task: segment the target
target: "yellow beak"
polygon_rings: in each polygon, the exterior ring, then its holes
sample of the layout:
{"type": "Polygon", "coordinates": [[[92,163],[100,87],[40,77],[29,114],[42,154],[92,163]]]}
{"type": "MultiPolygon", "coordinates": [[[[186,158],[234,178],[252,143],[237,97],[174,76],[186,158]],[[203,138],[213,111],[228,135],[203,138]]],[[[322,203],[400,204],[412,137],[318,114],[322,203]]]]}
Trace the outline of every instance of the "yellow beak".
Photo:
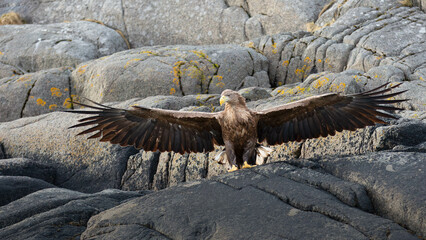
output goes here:
{"type": "Polygon", "coordinates": [[[222,105],[229,99],[225,96],[221,96],[220,101],[220,105],[222,105]]]}

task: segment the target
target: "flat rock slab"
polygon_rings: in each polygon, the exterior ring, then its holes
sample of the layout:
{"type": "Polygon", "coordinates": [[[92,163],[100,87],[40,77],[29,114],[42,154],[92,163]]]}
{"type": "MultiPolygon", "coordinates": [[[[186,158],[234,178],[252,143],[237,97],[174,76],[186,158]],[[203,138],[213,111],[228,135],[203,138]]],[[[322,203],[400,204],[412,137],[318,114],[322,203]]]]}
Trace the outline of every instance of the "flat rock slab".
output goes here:
{"type": "Polygon", "coordinates": [[[426,193],[426,185],[424,184],[426,175],[426,153],[416,152],[394,153],[396,152],[380,152],[377,153],[358,156],[327,158],[322,158],[317,161],[321,167],[330,173],[338,177],[349,181],[358,183],[366,187],[372,200],[374,207],[379,215],[392,219],[403,226],[407,226],[421,237],[426,237],[426,193]]]}
{"type": "Polygon", "coordinates": [[[57,112],[34,117],[23,118],[10,122],[0,123],[0,141],[3,145],[6,155],[11,158],[22,157],[36,160],[39,164],[45,164],[53,167],[56,171],[55,185],[85,192],[96,192],[108,188],[120,188],[121,177],[125,170],[128,158],[138,152],[132,147],[122,147],[108,143],[101,143],[97,140],[91,141],[87,141],[85,136],[75,136],[81,130],[77,129],[67,129],[71,126],[77,123],[77,119],[82,117],[75,114],[57,112]]]}
{"type": "Polygon", "coordinates": [[[252,49],[234,45],[213,45],[211,46],[165,46],[147,47],[120,52],[103,58],[81,64],[73,71],[71,84],[77,97],[83,97],[100,102],[121,101],[137,97],[145,97],[159,95],[169,95],[178,96],[205,93],[216,94],[220,93],[225,89],[237,89],[255,86],[270,87],[267,71],[267,59],[252,49]]]}
{"type": "Polygon", "coordinates": [[[0,79],[0,112],[2,113],[0,116],[0,122],[9,121],[24,117],[40,115],[41,114],[59,110],[63,110],[71,108],[71,102],[70,81],[71,69],[66,67],[62,68],[55,68],[46,70],[42,70],[35,73],[31,73],[0,79]]]}
{"type": "Polygon", "coordinates": [[[32,24],[20,25],[6,25],[0,26],[0,61],[4,63],[20,69],[24,72],[33,72],[44,69],[68,66],[75,66],[82,62],[97,58],[127,49],[124,39],[114,30],[102,25],[96,23],[85,21],[77,21],[79,22],[58,23],[43,25],[32,24]]]}
{"type": "Polygon", "coordinates": [[[43,180],[50,183],[53,183],[56,175],[56,170],[51,166],[44,164],[38,162],[30,159],[24,158],[12,158],[8,159],[0,159],[0,176],[26,176],[43,180]]]}
{"type": "Polygon", "coordinates": [[[86,229],[86,224],[91,216],[120,204],[131,198],[142,196],[145,193],[133,192],[127,192],[109,189],[95,194],[86,194],[59,188],[49,188],[31,194],[4,206],[0,207],[0,239],[69,239],[78,238],[82,232],[86,229]]]}
{"type": "Polygon", "coordinates": [[[310,173],[310,169],[299,169],[285,163],[276,163],[224,175],[213,180],[191,182],[131,200],[119,206],[96,215],[89,220],[87,230],[82,234],[82,239],[115,239],[135,237],[155,237],[161,239],[203,239],[207,238],[220,239],[324,239],[417,239],[405,229],[393,222],[362,210],[355,205],[351,206],[345,203],[349,200],[364,199],[364,207],[368,207],[368,197],[362,186],[343,181],[320,173],[310,173]],[[321,180],[330,184],[318,185],[321,180]],[[292,174],[295,170],[300,174],[292,174]],[[313,181],[307,183],[308,178],[313,181]],[[319,180],[315,183],[316,176],[319,180]]]}
{"type": "Polygon", "coordinates": [[[24,176],[0,176],[0,207],[18,199],[36,191],[47,188],[51,188],[55,187],[55,186],[42,180],[24,176]]]}

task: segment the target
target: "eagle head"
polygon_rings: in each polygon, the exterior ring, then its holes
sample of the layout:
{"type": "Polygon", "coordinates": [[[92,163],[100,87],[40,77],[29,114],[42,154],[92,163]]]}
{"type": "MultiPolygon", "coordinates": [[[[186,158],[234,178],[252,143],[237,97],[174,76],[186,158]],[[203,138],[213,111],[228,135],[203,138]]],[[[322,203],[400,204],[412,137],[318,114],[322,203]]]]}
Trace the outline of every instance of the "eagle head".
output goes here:
{"type": "Polygon", "coordinates": [[[234,105],[241,104],[245,105],[245,100],[238,92],[228,89],[227,89],[222,92],[220,100],[220,105],[222,105],[225,103],[230,105],[234,105]]]}

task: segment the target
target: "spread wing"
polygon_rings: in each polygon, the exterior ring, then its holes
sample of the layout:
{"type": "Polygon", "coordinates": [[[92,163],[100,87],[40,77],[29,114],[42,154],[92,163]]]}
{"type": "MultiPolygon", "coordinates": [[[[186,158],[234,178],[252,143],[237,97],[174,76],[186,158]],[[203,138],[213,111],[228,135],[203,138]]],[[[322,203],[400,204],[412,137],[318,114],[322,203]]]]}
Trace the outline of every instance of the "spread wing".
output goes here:
{"type": "Polygon", "coordinates": [[[406,100],[393,100],[389,99],[405,91],[390,93],[391,89],[399,86],[399,84],[389,88],[385,89],[386,84],[372,90],[358,94],[345,96],[333,93],[310,97],[302,100],[269,109],[265,111],[257,112],[259,116],[258,129],[258,138],[260,143],[266,139],[268,144],[272,145],[285,143],[291,141],[300,141],[304,139],[315,138],[322,136],[332,135],[343,130],[353,130],[378,123],[386,123],[377,117],[394,118],[395,117],[379,110],[401,110],[393,106],[387,105],[394,103],[405,101],[406,100]]]}
{"type": "Polygon", "coordinates": [[[221,132],[221,127],[216,118],[218,113],[190,112],[147,108],[135,106],[129,110],[113,108],[90,101],[97,106],[75,103],[93,109],[88,111],[77,110],[67,111],[74,113],[95,115],[90,117],[84,118],[79,120],[80,123],[71,127],[71,128],[95,125],[90,128],[78,134],[79,135],[96,132],[87,139],[98,138],[103,142],[109,142],[123,146],[132,145],[138,149],[142,148],[146,151],[172,151],[181,153],[188,152],[206,152],[214,150],[214,144],[219,145],[224,145],[221,132]]]}

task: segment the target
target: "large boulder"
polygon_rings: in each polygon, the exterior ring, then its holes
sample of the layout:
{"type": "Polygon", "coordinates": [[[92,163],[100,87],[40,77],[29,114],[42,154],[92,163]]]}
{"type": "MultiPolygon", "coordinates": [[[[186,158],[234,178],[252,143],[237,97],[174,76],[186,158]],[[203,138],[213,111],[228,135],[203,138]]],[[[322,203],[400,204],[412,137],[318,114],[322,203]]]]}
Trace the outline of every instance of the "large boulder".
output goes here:
{"type": "Polygon", "coordinates": [[[67,129],[71,126],[77,123],[77,119],[82,117],[74,114],[59,112],[49,114],[19,119],[14,121],[0,124],[0,142],[3,144],[6,155],[11,158],[22,157],[32,159],[42,164],[46,164],[55,168],[56,172],[55,185],[85,192],[96,192],[108,188],[120,188],[121,177],[125,171],[128,157],[138,152],[132,147],[122,147],[108,143],[101,143],[97,140],[87,141],[85,137],[76,136],[80,129],[67,129]]]}
{"type": "MultiPolygon", "coordinates": [[[[0,175],[0,206],[2,206],[21,198],[29,194],[45,188],[51,188],[55,187],[55,186],[42,180],[24,176],[4,176],[0,175]]],[[[0,214],[2,213],[0,209],[0,214]]]]}
{"type": "MultiPolygon", "coordinates": [[[[342,12],[338,11],[339,15],[330,15],[334,18],[328,23],[317,22],[320,27],[312,33],[283,33],[275,35],[268,35],[245,42],[244,46],[250,47],[264,54],[270,60],[269,71],[272,86],[302,82],[313,73],[320,73],[324,71],[340,72],[346,69],[357,70],[367,72],[376,67],[383,66],[391,66],[397,69],[392,72],[402,72],[395,76],[412,81],[422,81],[426,80],[425,59],[425,53],[426,45],[422,39],[426,39],[425,13],[416,8],[403,7],[399,3],[390,8],[378,8],[379,4],[371,6],[367,5],[360,7],[355,5],[342,12]]],[[[388,74],[381,71],[369,76],[373,79],[379,79],[388,74]]],[[[345,4],[354,4],[359,1],[341,1],[340,5],[345,4]]],[[[335,7],[340,6],[336,2],[335,7]]]]}
{"type": "Polygon", "coordinates": [[[9,121],[24,117],[33,116],[58,110],[62,110],[71,108],[71,102],[70,81],[71,69],[67,68],[54,68],[56,69],[43,70],[35,73],[31,73],[0,79],[0,112],[3,112],[0,116],[0,122],[9,121]]]}
{"type": "MultiPolygon", "coordinates": [[[[83,239],[107,238],[112,239],[131,237],[144,238],[149,236],[161,239],[203,239],[208,238],[219,239],[223,238],[236,239],[254,238],[259,239],[279,239],[283,238],[298,239],[417,239],[411,233],[394,222],[368,212],[372,210],[367,193],[361,185],[347,182],[329,175],[308,169],[302,169],[283,163],[275,163],[225,175],[208,181],[194,181],[131,200],[112,209],[107,210],[91,218],[88,223],[88,227],[82,235],[83,239]]],[[[404,204],[407,208],[415,210],[414,205],[404,204]]]]}
{"type": "Polygon", "coordinates": [[[23,73],[58,67],[71,66],[75,66],[82,62],[97,58],[127,49],[124,39],[114,30],[99,24],[87,21],[79,21],[77,22],[55,23],[44,25],[31,24],[25,25],[6,25],[0,26],[0,61],[4,64],[20,69],[23,73]]]}
{"type": "Polygon", "coordinates": [[[100,102],[121,101],[137,97],[144,97],[158,95],[171,95],[178,96],[203,93],[220,93],[225,89],[239,89],[248,86],[270,87],[267,71],[267,58],[251,49],[235,45],[213,45],[211,46],[161,46],[140,48],[121,52],[102,58],[84,63],[79,66],[73,71],[71,84],[77,97],[84,97],[100,102]]]}
{"type": "Polygon", "coordinates": [[[57,188],[49,188],[31,194],[4,206],[0,207],[0,239],[69,239],[78,238],[86,228],[86,224],[90,217],[126,201],[131,198],[142,196],[145,193],[131,192],[127,192],[116,190],[105,190],[101,192],[93,194],[85,194],[65,189],[57,188]]]}
{"type": "Polygon", "coordinates": [[[54,183],[56,175],[56,170],[52,166],[40,163],[36,161],[30,159],[24,158],[10,158],[8,159],[4,159],[0,160],[0,176],[26,176],[43,180],[50,183],[54,183]]]}
{"type": "Polygon", "coordinates": [[[351,156],[336,158],[329,157],[321,158],[315,161],[326,171],[342,179],[360,184],[364,186],[368,192],[377,214],[390,219],[414,231],[421,237],[426,237],[426,208],[425,204],[426,200],[426,185],[424,184],[426,163],[426,153],[414,152],[380,152],[378,153],[356,156],[351,156]]]}
{"type": "Polygon", "coordinates": [[[79,20],[85,18],[98,20],[114,28],[122,31],[128,38],[131,44],[135,47],[151,45],[192,44],[212,44],[237,43],[266,34],[273,34],[285,31],[307,30],[306,23],[315,21],[321,10],[328,0],[309,0],[297,1],[289,0],[267,1],[249,0],[245,1],[237,0],[221,0],[202,2],[194,0],[190,1],[171,1],[163,0],[155,2],[147,0],[125,1],[121,2],[113,1],[75,0],[70,1],[60,0],[51,1],[39,0],[15,0],[2,4],[0,8],[0,14],[10,11],[14,11],[20,14],[28,23],[50,23],[79,20]]]}

